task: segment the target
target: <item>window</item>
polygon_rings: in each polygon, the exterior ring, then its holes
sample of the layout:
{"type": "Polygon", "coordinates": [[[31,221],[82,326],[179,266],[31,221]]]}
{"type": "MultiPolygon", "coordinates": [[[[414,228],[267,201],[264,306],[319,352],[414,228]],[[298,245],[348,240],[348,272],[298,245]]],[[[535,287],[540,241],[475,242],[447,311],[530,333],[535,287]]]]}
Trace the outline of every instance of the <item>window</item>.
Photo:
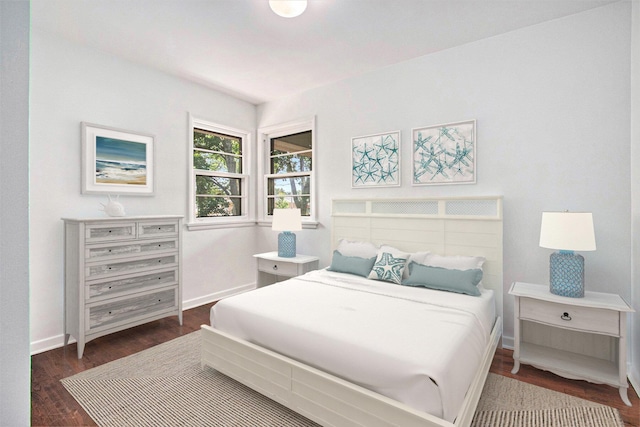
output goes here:
{"type": "Polygon", "coordinates": [[[272,217],[274,208],[299,208],[303,217],[303,222],[311,223],[315,221],[314,206],[314,186],[313,163],[314,151],[313,120],[288,124],[261,129],[262,151],[264,178],[262,191],[263,195],[261,202],[261,218],[268,221],[272,217]]]}
{"type": "Polygon", "coordinates": [[[246,148],[248,144],[249,134],[245,132],[191,118],[191,176],[190,180],[191,194],[190,208],[191,224],[226,224],[246,220],[248,216],[248,177],[246,173],[246,148]]]}
{"type": "Polygon", "coordinates": [[[270,139],[270,154],[269,158],[270,172],[267,177],[267,186],[268,192],[267,197],[268,215],[273,215],[273,208],[300,208],[302,216],[310,216],[310,190],[312,163],[311,131],[299,133],[270,139]]]}

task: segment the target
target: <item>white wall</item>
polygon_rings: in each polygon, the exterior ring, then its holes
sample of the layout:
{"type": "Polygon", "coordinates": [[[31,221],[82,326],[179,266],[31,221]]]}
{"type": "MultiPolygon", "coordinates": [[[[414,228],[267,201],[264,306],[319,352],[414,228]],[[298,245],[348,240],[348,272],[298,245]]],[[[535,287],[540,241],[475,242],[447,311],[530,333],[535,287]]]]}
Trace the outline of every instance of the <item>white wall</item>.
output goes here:
{"type": "MultiPolygon", "coordinates": [[[[330,263],[330,199],[342,197],[406,197],[492,195],[504,195],[504,287],[506,292],[513,281],[548,283],[548,257],[552,251],[538,247],[541,212],[547,210],[591,211],[594,215],[598,251],[585,253],[587,290],[616,292],[629,301],[630,295],[630,110],[630,3],[623,2],[552,21],[405,62],[296,96],[262,105],[258,110],[258,128],[315,114],[317,118],[317,163],[320,229],[304,231],[298,235],[299,244],[306,252],[321,255],[323,265],[330,263]],[[477,185],[466,185],[411,187],[411,128],[475,118],[477,122],[477,185]],[[353,190],[350,186],[350,142],[352,137],[399,129],[402,133],[402,186],[398,188],[353,190]]],[[[513,300],[507,297],[505,301],[505,337],[513,337],[513,300]]],[[[261,230],[265,239],[271,238],[266,230],[261,230]]]]}
{"type": "Polygon", "coordinates": [[[631,155],[632,209],[633,251],[632,280],[632,292],[633,306],[636,311],[631,331],[635,338],[632,343],[632,351],[630,376],[635,389],[640,393],[640,2],[634,1],[632,11],[632,47],[631,82],[632,86],[631,109],[631,155]]]}
{"type": "MultiPolygon", "coordinates": [[[[187,214],[188,111],[198,117],[236,128],[254,131],[257,112],[254,105],[162,73],[128,63],[97,51],[70,44],[34,30],[32,35],[31,58],[31,133],[30,137],[31,213],[30,229],[31,281],[31,339],[33,352],[62,345],[63,321],[63,225],[60,217],[105,216],[98,209],[107,196],[81,195],[81,138],[80,125],[82,121],[147,133],[155,134],[155,164],[156,194],[152,197],[120,197],[128,215],[143,214],[187,214]]],[[[235,287],[252,284],[255,280],[253,269],[246,269],[246,263],[253,263],[252,255],[255,247],[255,230],[251,227],[225,230],[184,231],[184,278],[183,297],[186,308],[211,300],[235,287]]],[[[38,17],[32,16],[35,25],[38,17]]]]}
{"type": "Polygon", "coordinates": [[[0,248],[0,426],[24,426],[30,424],[30,377],[28,304],[29,296],[28,220],[29,216],[28,196],[29,112],[28,108],[29,72],[29,1],[0,2],[0,199],[0,235],[4,241],[0,248]]]}

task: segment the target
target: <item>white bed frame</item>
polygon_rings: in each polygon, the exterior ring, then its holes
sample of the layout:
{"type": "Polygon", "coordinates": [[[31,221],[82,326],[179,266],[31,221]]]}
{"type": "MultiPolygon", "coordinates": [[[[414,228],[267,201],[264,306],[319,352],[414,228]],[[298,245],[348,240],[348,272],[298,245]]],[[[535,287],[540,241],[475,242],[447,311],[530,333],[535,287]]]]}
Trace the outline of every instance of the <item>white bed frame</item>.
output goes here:
{"type": "Polygon", "coordinates": [[[344,427],[348,426],[465,427],[470,425],[502,332],[502,299],[503,295],[502,270],[502,197],[477,197],[473,198],[408,199],[362,199],[334,200],[332,206],[332,248],[342,238],[388,244],[408,252],[428,250],[443,255],[472,255],[485,257],[483,287],[495,290],[496,320],[479,369],[467,391],[463,405],[454,423],[443,420],[279,354],[214,329],[207,325],[202,325],[202,367],[209,366],[244,384],[279,403],[324,426],[344,427]]]}

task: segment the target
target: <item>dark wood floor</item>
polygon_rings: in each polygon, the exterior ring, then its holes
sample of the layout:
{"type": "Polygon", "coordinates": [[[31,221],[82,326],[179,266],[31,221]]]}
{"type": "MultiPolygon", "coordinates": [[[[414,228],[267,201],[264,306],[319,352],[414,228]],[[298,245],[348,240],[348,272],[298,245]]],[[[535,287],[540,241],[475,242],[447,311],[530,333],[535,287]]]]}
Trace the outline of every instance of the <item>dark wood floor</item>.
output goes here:
{"type": "MultiPolygon", "coordinates": [[[[199,329],[200,325],[208,323],[210,304],[185,311],[183,325],[179,326],[176,317],[164,319],[94,340],[86,345],[83,358],[78,361],[75,344],[32,356],[32,414],[31,418],[33,426],[92,426],[96,425],[77,402],[69,395],[61,384],[60,379],[140,351],[189,333],[199,329]]],[[[516,376],[510,374],[513,364],[511,350],[498,349],[491,368],[491,372],[614,407],[620,410],[626,426],[640,427],[640,400],[631,387],[629,393],[633,406],[630,408],[623,404],[616,389],[608,386],[591,384],[583,381],[569,380],[523,365],[516,376]]]]}

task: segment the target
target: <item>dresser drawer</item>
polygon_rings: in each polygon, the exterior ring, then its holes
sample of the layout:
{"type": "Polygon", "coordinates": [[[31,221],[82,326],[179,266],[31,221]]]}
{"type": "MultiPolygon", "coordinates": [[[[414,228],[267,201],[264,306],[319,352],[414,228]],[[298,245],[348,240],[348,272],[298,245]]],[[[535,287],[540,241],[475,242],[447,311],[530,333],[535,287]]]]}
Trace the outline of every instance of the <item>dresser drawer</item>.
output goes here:
{"type": "Polygon", "coordinates": [[[88,261],[121,257],[134,256],[140,254],[147,254],[156,252],[176,250],[178,247],[178,239],[164,239],[166,240],[138,241],[130,243],[115,243],[96,245],[90,245],[85,248],[85,255],[88,261]]]}
{"type": "Polygon", "coordinates": [[[125,223],[99,224],[89,224],[85,226],[85,242],[95,242],[132,239],[136,237],[136,222],[125,223]]]}
{"type": "Polygon", "coordinates": [[[119,278],[88,282],[86,287],[85,298],[89,301],[95,301],[129,293],[138,292],[145,289],[178,283],[178,274],[177,269],[173,269],[144,274],[131,275],[119,278]]]}
{"type": "Polygon", "coordinates": [[[172,288],[124,299],[92,305],[86,308],[86,328],[89,333],[94,332],[114,326],[133,322],[141,318],[148,317],[163,311],[168,311],[176,309],[178,305],[177,298],[177,287],[172,288]]]}
{"type": "Polygon", "coordinates": [[[143,272],[153,270],[157,268],[177,266],[178,262],[178,254],[150,257],[142,257],[134,260],[118,261],[90,264],[87,265],[85,274],[88,279],[131,273],[138,271],[143,272]]]}
{"type": "Polygon", "coordinates": [[[614,310],[610,310],[548,302],[540,300],[520,297],[520,318],[524,320],[529,320],[559,327],[573,330],[619,336],[619,312],[614,310]]]}
{"type": "Polygon", "coordinates": [[[143,222],[138,223],[137,233],[139,238],[152,238],[172,236],[178,236],[178,229],[179,225],[178,221],[172,220],[163,221],[143,222]]]}
{"type": "Polygon", "coordinates": [[[258,260],[258,270],[269,273],[274,275],[291,276],[297,276],[297,266],[295,263],[278,261],[260,258],[258,260]]]}

